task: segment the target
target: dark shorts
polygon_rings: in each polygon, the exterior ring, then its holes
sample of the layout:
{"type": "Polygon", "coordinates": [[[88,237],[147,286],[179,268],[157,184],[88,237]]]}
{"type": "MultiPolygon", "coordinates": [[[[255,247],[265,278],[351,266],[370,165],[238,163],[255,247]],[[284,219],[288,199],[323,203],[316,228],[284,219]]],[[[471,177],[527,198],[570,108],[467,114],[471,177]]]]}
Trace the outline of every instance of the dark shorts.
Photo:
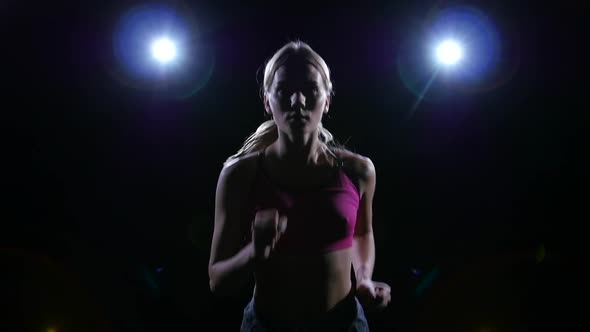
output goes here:
{"type": "Polygon", "coordinates": [[[253,299],[245,306],[240,332],[273,332],[277,331],[294,332],[310,332],[314,331],[331,332],[369,332],[368,323],[361,305],[356,297],[350,296],[340,303],[324,317],[320,319],[310,320],[302,319],[297,325],[274,321],[270,319],[261,317],[256,312],[255,304],[253,299]]]}

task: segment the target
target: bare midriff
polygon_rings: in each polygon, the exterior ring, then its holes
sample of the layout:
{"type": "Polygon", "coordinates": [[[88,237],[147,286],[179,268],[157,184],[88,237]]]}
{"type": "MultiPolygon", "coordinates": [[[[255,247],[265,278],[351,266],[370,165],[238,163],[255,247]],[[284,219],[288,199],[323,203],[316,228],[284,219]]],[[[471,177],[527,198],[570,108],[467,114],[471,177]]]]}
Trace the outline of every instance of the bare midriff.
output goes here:
{"type": "Polygon", "coordinates": [[[286,322],[319,317],[333,308],[351,292],[351,248],[339,250],[312,256],[282,256],[269,259],[263,266],[258,268],[255,273],[256,281],[254,296],[256,311],[263,316],[286,322]]]}

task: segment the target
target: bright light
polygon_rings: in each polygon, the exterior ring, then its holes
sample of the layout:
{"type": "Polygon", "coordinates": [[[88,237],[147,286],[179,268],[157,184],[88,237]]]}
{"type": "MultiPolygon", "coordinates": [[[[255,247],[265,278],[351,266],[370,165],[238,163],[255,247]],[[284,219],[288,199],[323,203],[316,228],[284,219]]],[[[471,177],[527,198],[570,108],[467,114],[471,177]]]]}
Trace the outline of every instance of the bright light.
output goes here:
{"type": "Polygon", "coordinates": [[[439,62],[445,65],[453,65],[457,63],[461,60],[463,56],[463,52],[461,46],[457,42],[450,40],[446,40],[439,45],[436,50],[436,56],[439,62]]]}
{"type": "Polygon", "coordinates": [[[167,63],[174,59],[176,55],[176,48],[173,42],[166,38],[161,38],[154,41],[151,46],[152,55],[159,61],[163,63],[167,63]]]}

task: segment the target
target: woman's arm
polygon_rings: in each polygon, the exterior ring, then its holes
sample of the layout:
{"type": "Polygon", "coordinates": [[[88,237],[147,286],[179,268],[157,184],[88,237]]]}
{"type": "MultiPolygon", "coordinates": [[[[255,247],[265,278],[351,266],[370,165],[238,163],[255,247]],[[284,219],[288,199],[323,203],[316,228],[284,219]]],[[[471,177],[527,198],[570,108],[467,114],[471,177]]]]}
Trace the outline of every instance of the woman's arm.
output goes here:
{"type": "Polygon", "coordinates": [[[225,295],[230,294],[245,284],[252,274],[254,264],[254,248],[251,241],[243,247],[243,240],[252,220],[245,220],[247,208],[246,204],[253,176],[253,172],[251,160],[239,160],[222,168],[217,184],[215,202],[215,221],[209,264],[210,290],[217,295],[225,295]]]}
{"type": "Polygon", "coordinates": [[[356,276],[357,284],[366,279],[371,280],[375,261],[375,248],[372,224],[372,203],[375,191],[376,181],[376,174],[374,166],[371,160],[365,157],[361,157],[357,159],[355,168],[358,175],[359,190],[361,191],[361,196],[353,241],[352,260],[356,276]]]}
{"type": "Polygon", "coordinates": [[[373,269],[375,262],[375,248],[372,224],[372,203],[375,191],[376,181],[376,174],[374,166],[370,159],[362,157],[359,166],[359,187],[361,190],[361,199],[357,216],[357,221],[353,243],[353,248],[352,259],[357,281],[357,294],[364,307],[370,310],[386,308],[391,299],[391,287],[385,283],[372,280],[373,269]]]}

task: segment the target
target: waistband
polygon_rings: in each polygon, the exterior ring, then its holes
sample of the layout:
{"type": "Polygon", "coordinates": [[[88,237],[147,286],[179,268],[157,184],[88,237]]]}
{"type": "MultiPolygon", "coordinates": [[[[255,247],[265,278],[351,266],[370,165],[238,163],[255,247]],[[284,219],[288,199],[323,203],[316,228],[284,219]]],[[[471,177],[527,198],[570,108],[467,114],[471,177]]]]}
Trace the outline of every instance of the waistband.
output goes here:
{"type": "Polygon", "coordinates": [[[357,309],[358,301],[355,295],[352,287],[351,291],[338,303],[330,310],[318,316],[310,317],[302,317],[294,321],[290,321],[278,320],[263,313],[257,311],[255,306],[254,299],[252,299],[252,306],[257,319],[264,326],[271,330],[284,331],[336,331],[345,330],[353,321],[357,316],[357,309]]]}

